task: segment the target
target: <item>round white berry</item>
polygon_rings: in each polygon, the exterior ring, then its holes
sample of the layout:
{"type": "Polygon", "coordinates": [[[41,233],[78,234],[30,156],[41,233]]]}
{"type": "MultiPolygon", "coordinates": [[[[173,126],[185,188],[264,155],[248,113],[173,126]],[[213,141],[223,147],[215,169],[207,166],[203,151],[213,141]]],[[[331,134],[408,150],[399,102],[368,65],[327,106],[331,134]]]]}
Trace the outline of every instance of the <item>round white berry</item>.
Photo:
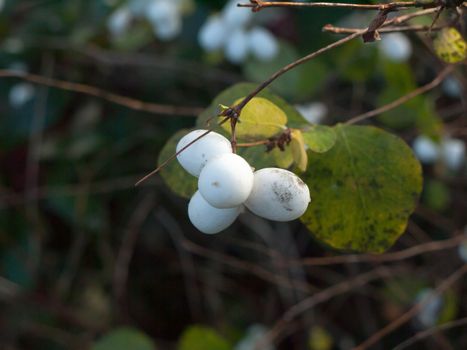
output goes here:
{"type": "Polygon", "coordinates": [[[440,155],[439,146],[431,139],[425,136],[421,135],[414,140],[413,145],[413,149],[416,156],[422,163],[429,164],[433,163],[437,161],[440,155]]]}
{"type": "Polygon", "coordinates": [[[448,96],[452,98],[458,98],[462,96],[462,86],[459,80],[454,77],[450,76],[449,76],[443,81],[442,86],[443,92],[448,96]]]}
{"type": "Polygon", "coordinates": [[[441,150],[441,154],[444,161],[447,167],[452,170],[455,171],[460,169],[464,163],[465,159],[465,144],[463,140],[457,139],[445,139],[442,144],[441,150]]]}
{"type": "Polygon", "coordinates": [[[232,29],[237,28],[243,27],[249,22],[253,15],[252,11],[247,8],[242,8],[237,6],[238,0],[230,0],[225,6],[222,13],[223,20],[226,26],[232,29]]]}
{"type": "Polygon", "coordinates": [[[167,41],[173,39],[179,35],[182,29],[182,23],[181,19],[177,14],[172,16],[168,16],[163,19],[161,19],[156,23],[153,26],[154,33],[159,39],[163,41],[167,41]]]}
{"type": "Polygon", "coordinates": [[[246,33],[243,29],[236,29],[231,35],[226,44],[225,49],[225,55],[228,61],[232,63],[237,64],[242,63],[246,58],[249,52],[248,37],[246,33]]]}
{"type": "Polygon", "coordinates": [[[206,51],[210,52],[221,49],[225,44],[228,35],[227,29],[220,16],[215,15],[208,18],[201,28],[198,34],[198,40],[201,47],[206,51]]]}
{"type": "Polygon", "coordinates": [[[400,33],[391,33],[383,36],[380,45],[383,54],[389,59],[396,62],[403,62],[409,59],[412,53],[412,45],[409,39],[404,34],[400,33]]]}
{"type": "Polygon", "coordinates": [[[279,48],[276,38],[267,30],[263,28],[259,27],[253,27],[249,33],[249,48],[252,53],[258,60],[265,61],[270,61],[278,54],[279,48]]]}
{"type": "Polygon", "coordinates": [[[293,173],[284,169],[274,168],[265,168],[254,172],[254,183],[253,188],[249,197],[244,205],[255,214],[264,218],[276,221],[289,221],[300,217],[305,212],[310,201],[310,195],[308,187],[300,178],[293,173]]]}
{"type": "Polygon", "coordinates": [[[189,218],[193,225],[199,230],[204,233],[209,234],[217,233],[225,229],[233,223],[240,213],[242,209],[242,206],[238,206],[233,208],[221,209],[213,207],[205,200],[198,190],[192,197],[188,206],[188,212],[189,218]]]}
{"type": "Polygon", "coordinates": [[[309,123],[314,124],[319,124],[326,116],[328,112],[328,108],[324,103],[318,102],[313,102],[299,105],[295,105],[295,107],[309,123]]]}
{"type": "Polygon", "coordinates": [[[22,106],[28,102],[34,97],[35,93],[35,88],[33,84],[27,83],[22,83],[17,84],[12,87],[9,93],[9,102],[13,107],[18,108],[22,106]]]}
{"type": "Polygon", "coordinates": [[[132,19],[132,14],[127,7],[120,7],[110,15],[107,24],[108,29],[112,35],[112,36],[117,37],[122,35],[127,30],[131,23],[132,19]]]}
{"type": "Polygon", "coordinates": [[[154,26],[161,22],[165,21],[167,17],[172,18],[170,17],[175,17],[179,15],[178,11],[178,7],[176,3],[171,0],[160,0],[152,2],[147,6],[145,15],[149,22],[154,26]]]}
{"type": "Polygon", "coordinates": [[[254,175],[252,169],[245,159],[233,153],[226,153],[212,159],[205,165],[200,174],[198,182],[199,191],[208,203],[217,208],[231,208],[242,204],[249,196],[253,186],[254,175]]]}
{"type": "MultiPolygon", "coordinates": [[[[184,169],[192,175],[198,177],[202,169],[211,158],[226,153],[232,153],[231,143],[223,136],[215,132],[210,132],[189,146],[177,156],[178,161],[184,169]]],[[[183,137],[178,143],[176,149],[177,153],[179,151],[208,130],[199,129],[191,132],[183,137]]]]}
{"type": "Polygon", "coordinates": [[[443,300],[441,296],[434,294],[434,290],[430,288],[425,288],[420,291],[416,296],[415,300],[415,304],[425,303],[423,308],[422,308],[417,316],[417,320],[422,326],[427,328],[432,327],[437,323],[443,304],[443,300]]]}

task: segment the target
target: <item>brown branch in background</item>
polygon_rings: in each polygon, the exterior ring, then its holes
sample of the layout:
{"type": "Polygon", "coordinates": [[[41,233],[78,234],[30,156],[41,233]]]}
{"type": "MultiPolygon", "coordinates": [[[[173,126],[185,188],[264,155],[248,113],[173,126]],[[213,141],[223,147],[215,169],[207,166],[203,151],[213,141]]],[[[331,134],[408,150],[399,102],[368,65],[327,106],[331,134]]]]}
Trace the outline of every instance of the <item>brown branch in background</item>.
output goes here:
{"type": "Polygon", "coordinates": [[[438,241],[434,241],[414,246],[404,250],[379,255],[365,254],[360,254],[346,255],[312,258],[308,258],[298,261],[290,261],[286,264],[312,266],[323,266],[340,264],[361,263],[379,263],[400,261],[423,254],[453,248],[458,246],[467,239],[465,235],[460,233],[449,239],[438,241]]]}
{"type": "Polygon", "coordinates": [[[0,78],[16,78],[36,84],[50,87],[72,92],[79,93],[103,99],[105,100],[134,110],[163,115],[184,116],[192,117],[196,116],[202,112],[205,108],[193,107],[181,107],[169,105],[150,103],[112,93],[94,86],[84,84],[65,81],[51,78],[34,74],[25,73],[11,70],[0,70],[0,78]]]}
{"type": "Polygon", "coordinates": [[[126,294],[126,289],[130,262],[133,255],[139,232],[154,206],[155,194],[149,194],[142,199],[131,216],[123,236],[122,241],[115,263],[113,279],[113,288],[115,301],[120,308],[120,311],[124,311],[124,301],[126,294]]]}
{"type": "MultiPolygon", "coordinates": [[[[426,31],[430,30],[430,26],[424,25],[412,25],[410,26],[397,26],[385,27],[378,30],[379,33],[408,32],[413,32],[426,31]]],[[[336,27],[330,24],[323,27],[323,31],[338,34],[351,34],[357,32],[362,29],[356,28],[336,27]]],[[[431,31],[436,31],[440,30],[446,26],[431,27],[431,31]]]]}
{"type": "Polygon", "coordinates": [[[440,332],[458,327],[467,325],[467,317],[460,319],[456,320],[445,323],[420,332],[393,348],[393,350],[403,350],[419,341],[432,335],[440,332]]]}
{"type": "Polygon", "coordinates": [[[431,294],[415,305],[400,317],[393,321],[352,350],[364,350],[369,348],[379,342],[383,338],[407,322],[414,317],[434,298],[441,295],[457,281],[467,273],[467,264],[464,264],[441,283],[431,294]]]}
{"type": "Polygon", "coordinates": [[[404,270],[400,267],[394,268],[388,268],[383,266],[365,273],[363,273],[353,278],[331,286],[306,298],[293,306],[286,311],[280,320],[278,320],[265,337],[268,341],[273,341],[281,337],[282,334],[287,327],[287,325],[302,314],[319,304],[323,303],[335,297],[346,293],[354,289],[360,288],[373,281],[383,278],[387,278],[394,275],[400,274],[404,270]]]}
{"type": "Polygon", "coordinates": [[[301,2],[273,1],[250,0],[250,3],[241,3],[236,6],[243,7],[252,8],[252,11],[257,12],[265,8],[282,7],[310,8],[317,7],[345,8],[365,10],[383,10],[394,9],[400,10],[412,7],[433,7],[437,6],[436,2],[425,4],[421,4],[415,1],[394,2],[385,4],[362,4],[344,3],[322,2],[301,2]]]}
{"type": "Polygon", "coordinates": [[[352,118],[345,123],[348,124],[354,124],[361,121],[378,115],[388,111],[397,107],[417,96],[422,94],[431,90],[440,84],[446,77],[450,73],[451,73],[455,66],[454,65],[450,65],[441,70],[437,76],[429,83],[416,89],[394,101],[378,108],[374,110],[361,114],[352,118]]]}

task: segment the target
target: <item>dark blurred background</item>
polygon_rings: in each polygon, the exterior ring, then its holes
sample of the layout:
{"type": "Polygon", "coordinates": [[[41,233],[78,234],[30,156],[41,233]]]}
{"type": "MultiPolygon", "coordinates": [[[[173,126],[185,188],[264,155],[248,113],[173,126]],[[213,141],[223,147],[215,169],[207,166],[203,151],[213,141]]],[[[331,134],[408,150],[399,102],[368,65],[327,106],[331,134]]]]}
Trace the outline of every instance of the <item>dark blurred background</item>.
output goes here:
{"type": "MultiPolygon", "coordinates": [[[[200,233],[189,223],[186,211],[187,200],[174,195],[158,175],[136,189],[133,184],[156,166],[158,155],[167,140],[179,129],[193,127],[196,115],[223,90],[240,81],[260,82],[285,64],[340,37],[320,30],[326,24],[366,28],[374,13],[332,9],[268,9],[253,15],[247,9],[233,10],[225,1],[191,0],[1,0],[0,23],[0,349],[166,349],[197,350],[300,349],[323,350],[352,348],[398,318],[428,295],[430,299],[419,312],[371,348],[390,350],[415,334],[429,329],[433,330],[410,349],[467,349],[467,281],[462,276],[439,296],[431,292],[467,261],[467,245],[462,239],[467,219],[465,144],[467,134],[465,65],[460,65],[442,85],[404,105],[365,122],[392,131],[414,146],[416,154],[424,164],[424,193],[406,231],[389,253],[377,259],[348,256],[318,244],[300,222],[274,223],[244,213],[231,228],[213,237],[200,233]],[[109,101],[108,92],[159,105],[187,107],[183,116],[141,108],[132,100],[128,107],[109,101]],[[314,304],[290,322],[284,321],[283,315],[301,301],[314,295],[314,304]],[[338,260],[317,260],[315,265],[302,265],[302,259],[334,257],[338,260]],[[261,40],[248,44],[254,29],[261,40]],[[69,86],[56,80],[85,84],[90,86],[69,86]],[[410,249],[405,256],[390,253],[410,249]],[[222,26],[213,24],[220,17],[222,26]]],[[[324,55],[279,79],[271,88],[293,105],[312,123],[334,124],[385,104],[432,80],[441,67],[425,34],[399,34],[369,45],[354,41],[324,55]]],[[[425,17],[416,23],[430,23],[433,17],[425,17]]]]}

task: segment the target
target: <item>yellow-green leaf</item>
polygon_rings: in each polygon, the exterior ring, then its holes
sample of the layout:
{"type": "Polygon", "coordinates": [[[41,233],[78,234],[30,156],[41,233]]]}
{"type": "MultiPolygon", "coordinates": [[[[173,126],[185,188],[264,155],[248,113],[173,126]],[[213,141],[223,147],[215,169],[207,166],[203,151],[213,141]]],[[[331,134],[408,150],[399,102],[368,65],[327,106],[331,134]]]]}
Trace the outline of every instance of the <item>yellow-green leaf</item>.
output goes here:
{"type": "Polygon", "coordinates": [[[291,147],[285,147],[284,151],[280,150],[277,146],[274,149],[270,151],[270,152],[273,157],[275,161],[275,165],[281,168],[285,169],[290,167],[294,161],[294,155],[293,155],[291,147]]]}
{"type": "Polygon", "coordinates": [[[231,350],[232,348],[228,341],[218,334],[214,329],[207,327],[199,325],[193,325],[186,329],[183,333],[179,341],[178,350],[231,350]]]}
{"type": "MultiPolygon", "coordinates": [[[[255,97],[248,102],[242,110],[236,128],[237,136],[242,139],[246,140],[253,139],[265,139],[273,136],[283,131],[286,127],[287,121],[287,117],[283,110],[267,99],[262,97],[255,97]]],[[[221,126],[226,130],[230,132],[230,123],[226,123],[221,126]]],[[[244,98],[240,98],[234,102],[234,105],[239,103],[244,98]]]]}
{"type": "Polygon", "coordinates": [[[336,134],[333,128],[328,126],[318,125],[314,125],[301,132],[304,142],[309,149],[314,152],[319,153],[323,153],[329,151],[334,145],[336,141],[336,134]]]}
{"type": "Polygon", "coordinates": [[[292,151],[293,159],[296,166],[302,172],[306,170],[308,162],[308,157],[306,152],[304,139],[301,131],[297,129],[292,129],[291,134],[291,140],[290,147],[292,151]]]}
{"type": "Polygon", "coordinates": [[[337,136],[335,146],[325,154],[308,152],[309,162],[308,169],[301,177],[309,187],[312,200],[306,212],[301,219],[317,239],[337,249],[379,253],[389,248],[404,231],[409,217],[415,208],[422,188],[421,166],[409,147],[398,137],[375,127],[338,125],[334,128],[337,136]]]}
{"type": "Polygon", "coordinates": [[[457,29],[452,27],[441,29],[433,41],[433,46],[436,53],[442,60],[448,63],[456,63],[464,60],[467,56],[467,43],[457,29]]]}

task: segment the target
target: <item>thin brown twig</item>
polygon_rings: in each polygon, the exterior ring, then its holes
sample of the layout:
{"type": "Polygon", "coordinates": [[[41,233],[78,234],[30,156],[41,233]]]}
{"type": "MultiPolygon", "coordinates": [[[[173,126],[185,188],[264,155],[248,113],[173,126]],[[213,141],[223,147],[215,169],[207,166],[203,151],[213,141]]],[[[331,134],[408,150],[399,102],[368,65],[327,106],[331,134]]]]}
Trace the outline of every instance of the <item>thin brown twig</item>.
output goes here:
{"type": "Polygon", "coordinates": [[[442,294],[458,280],[467,273],[467,264],[464,264],[444,280],[431,294],[415,305],[401,316],[374,334],[369,338],[357,346],[352,350],[365,350],[377,343],[383,338],[407,322],[414,317],[434,298],[442,294]]]}
{"type": "Polygon", "coordinates": [[[402,350],[410,346],[411,346],[417,342],[434,334],[440,332],[458,327],[463,326],[467,326],[467,317],[445,323],[441,325],[438,325],[429,329],[419,332],[412,337],[406,340],[392,349],[394,350],[402,350]]]}
{"type": "Polygon", "coordinates": [[[312,295],[296,304],[287,310],[279,321],[277,321],[266,336],[268,340],[273,341],[280,337],[287,325],[299,316],[317,305],[327,301],[337,296],[348,292],[354,289],[359,288],[375,280],[382,278],[386,278],[399,273],[402,271],[402,267],[388,268],[383,266],[357,276],[353,278],[334,285],[312,295]]]}
{"type": "Polygon", "coordinates": [[[151,211],[154,205],[155,194],[151,194],[145,196],[139,203],[129,221],[127,227],[123,236],[121,245],[116,259],[113,277],[113,286],[115,301],[120,308],[124,307],[124,301],[126,293],[126,288],[129,270],[129,266],[137,240],[139,232],[151,211]]]}
{"type": "Polygon", "coordinates": [[[0,70],[0,78],[16,78],[36,84],[50,87],[72,92],[79,93],[103,99],[110,102],[138,111],[142,111],[155,114],[192,117],[201,113],[205,109],[197,107],[183,107],[168,105],[151,103],[112,93],[100,88],[93,86],[84,84],[65,81],[34,74],[27,73],[10,70],[0,70]]]}
{"type": "Polygon", "coordinates": [[[286,264],[312,266],[325,266],[338,264],[359,263],[377,263],[401,261],[410,258],[423,254],[457,247],[463,241],[467,240],[467,236],[462,234],[458,234],[451,238],[440,241],[435,241],[417,245],[404,250],[379,255],[363,254],[358,254],[339,256],[312,258],[307,258],[297,261],[290,261],[286,264]]]}
{"type": "MultiPolygon", "coordinates": [[[[426,31],[430,30],[433,31],[437,31],[442,29],[447,26],[440,26],[431,28],[427,25],[412,25],[410,26],[397,26],[385,27],[378,30],[378,32],[382,33],[405,32],[411,32],[426,31]]],[[[362,29],[356,28],[336,27],[330,24],[323,27],[323,31],[338,34],[351,34],[357,32],[362,29]]]]}
{"type": "Polygon", "coordinates": [[[292,69],[328,51],[354,39],[360,36],[365,33],[366,29],[364,29],[343,38],[334,42],[299,59],[283,67],[277,71],[243,99],[240,103],[233,107],[233,108],[239,115],[242,108],[253,98],[260,92],[268,86],[274,81],[281,76],[292,69]]]}
{"type": "Polygon", "coordinates": [[[386,10],[395,9],[400,10],[412,7],[423,7],[421,6],[432,7],[437,6],[436,2],[430,3],[423,5],[415,1],[409,1],[395,2],[384,4],[362,4],[344,3],[322,2],[300,2],[278,1],[270,2],[272,1],[250,0],[250,3],[241,3],[236,6],[241,7],[253,8],[254,13],[266,8],[281,7],[311,8],[316,7],[333,7],[366,10],[386,10]]]}
{"type": "Polygon", "coordinates": [[[222,263],[233,268],[245,271],[255,275],[263,280],[286,288],[295,289],[309,293],[314,287],[308,283],[301,281],[295,281],[292,285],[289,279],[286,279],[256,264],[237,259],[237,258],[208,249],[186,239],[182,240],[182,246],[187,250],[197,255],[205,257],[222,263]]]}
{"type": "MultiPolygon", "coordinates": [[[[208,134],[213,131],[213,129],[209,129],[183,147],[164,161],[155,169],[146,175],[135,183],[135,187],[138,186],[145,181],[157,173],[163,168],[171,161],[177,157],[177,156],[183,152],[193,144],[208,134]]],[[[226,117],[217,125],[221,125],[223,124],[227,121],[231,119],[230,117],[226,117]]]]}
{"type": "Polygon", "coordinates": [[[434,79],[429,83],[416,89],[405,95],[389,103],[371,111],[366,112],[362,114],[356,116],[348,120],[345,124],[354,124],[364,120],[378,115],[388,111],[397,107],[417,96],[427,92],[431,90],[440,84],[441,84],[448,74],[452,72],[455,66],[449,65],[442,69],[434,79]]]}

